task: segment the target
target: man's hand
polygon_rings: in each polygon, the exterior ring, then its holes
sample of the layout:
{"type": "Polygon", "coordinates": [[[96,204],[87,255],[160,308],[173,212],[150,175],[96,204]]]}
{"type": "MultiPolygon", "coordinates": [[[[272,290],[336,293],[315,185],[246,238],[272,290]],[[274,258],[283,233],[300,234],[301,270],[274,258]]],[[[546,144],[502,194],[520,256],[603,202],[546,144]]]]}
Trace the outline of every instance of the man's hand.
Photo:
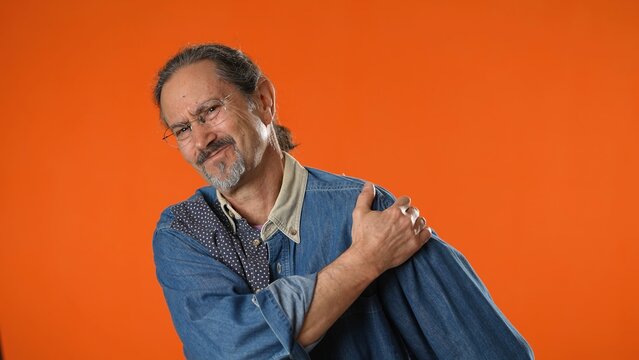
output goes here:
{"type": "Polygon", "coordinates": [[[419,210],[410,205],[410,198],[405,196],[398,198],[392,206],[383,211],[372,211],[371,207],[375,194],[374,186],[367,182],[358,198],[353,214],[352,239],[351,251],[358,254],[366,269],[372,272],[376,277],[388,269],[401,265],[425,244],[432,235],[424,218],[419,216],[419,210]]]}

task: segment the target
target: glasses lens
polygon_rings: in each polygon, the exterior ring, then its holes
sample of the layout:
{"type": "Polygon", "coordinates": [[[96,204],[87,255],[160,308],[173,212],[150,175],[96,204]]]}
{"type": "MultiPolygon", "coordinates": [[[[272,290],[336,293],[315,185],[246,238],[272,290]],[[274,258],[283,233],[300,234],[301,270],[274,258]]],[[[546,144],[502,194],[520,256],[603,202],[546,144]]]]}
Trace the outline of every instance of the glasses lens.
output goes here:
{"type": "Polygon", "coordinates": [[[203,116],[204,122],[207,126],[211,127],[215,127],[223,122],[227,119],[227,105],[225,100],[219,100],[219,102],[210,107],[203,116]]]}

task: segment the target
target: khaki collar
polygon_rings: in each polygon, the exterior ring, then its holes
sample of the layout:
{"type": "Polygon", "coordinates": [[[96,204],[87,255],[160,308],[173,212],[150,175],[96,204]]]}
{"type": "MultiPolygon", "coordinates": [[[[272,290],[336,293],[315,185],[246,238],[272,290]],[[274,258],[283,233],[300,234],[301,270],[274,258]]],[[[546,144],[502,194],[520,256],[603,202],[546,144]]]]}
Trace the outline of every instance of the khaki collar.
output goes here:
{"type": "MultiPolygon", "coordinates": [[[[261,236],[262,240],[267,241],[278,229],[290,239],[296,243],[300,244],[300,227],[302,207],[308,176],[308,172],[297,160],[284,151],[284,170],[282,184],[280,191],[266,222],[261,229],[261,236]]],[[[216,190],[217,196],[225,215],[231,224],[234,232],[236,231],[234,219],[240,219],[241,215],[234,210],[229,202],[224,198],[220,192],[216,190]]]]}

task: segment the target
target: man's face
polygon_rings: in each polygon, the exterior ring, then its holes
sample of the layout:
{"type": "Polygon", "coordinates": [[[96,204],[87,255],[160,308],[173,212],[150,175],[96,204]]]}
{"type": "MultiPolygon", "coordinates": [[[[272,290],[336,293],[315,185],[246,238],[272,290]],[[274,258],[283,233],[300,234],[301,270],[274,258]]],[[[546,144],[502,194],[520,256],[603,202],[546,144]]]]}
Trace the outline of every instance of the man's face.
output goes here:
{"type": "Polygon", "coordinates": [[[160,105],[163,117],[170,128],[181,128],[191,122],[189,139],[179,143],[180,154],[215,187],[222,191],[232,189],[241,183],[244,173],[253,170],[260,163],[268,142],[268,134],[267,125],[261,120],[265,116],[257,110],[236,87],[221,80],[216,73],[216,66],[213,62],[205,60],[183,67],[175,72],[162,89],[160,105]],[[206,118],[206,113],[216,101],[224,98],[228,99],[220,109],[215,121],[210,123],[222,122],[214,126],[195,121],[200,115],[206,118]]]}

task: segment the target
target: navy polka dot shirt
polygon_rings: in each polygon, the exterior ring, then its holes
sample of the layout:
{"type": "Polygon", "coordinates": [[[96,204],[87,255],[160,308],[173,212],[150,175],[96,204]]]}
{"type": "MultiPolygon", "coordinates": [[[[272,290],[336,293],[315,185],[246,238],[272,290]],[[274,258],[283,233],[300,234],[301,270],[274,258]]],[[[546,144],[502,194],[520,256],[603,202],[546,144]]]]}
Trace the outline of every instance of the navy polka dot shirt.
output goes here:
{"type": "Polygon", "coordinates": [[[260,231],[254,228],[243,218],[232,218],[233,225],[225,214],[218,200],[210,205],[200,196],[173,206],[172,211],[175,217],[171,227],[187,234],[204,245],[209,251],[213,258],[227,266],[246,280],[252,291],[256,292],[269,285],[269,269],[268,252],[266,244],[261,240],[260,231]]]}

